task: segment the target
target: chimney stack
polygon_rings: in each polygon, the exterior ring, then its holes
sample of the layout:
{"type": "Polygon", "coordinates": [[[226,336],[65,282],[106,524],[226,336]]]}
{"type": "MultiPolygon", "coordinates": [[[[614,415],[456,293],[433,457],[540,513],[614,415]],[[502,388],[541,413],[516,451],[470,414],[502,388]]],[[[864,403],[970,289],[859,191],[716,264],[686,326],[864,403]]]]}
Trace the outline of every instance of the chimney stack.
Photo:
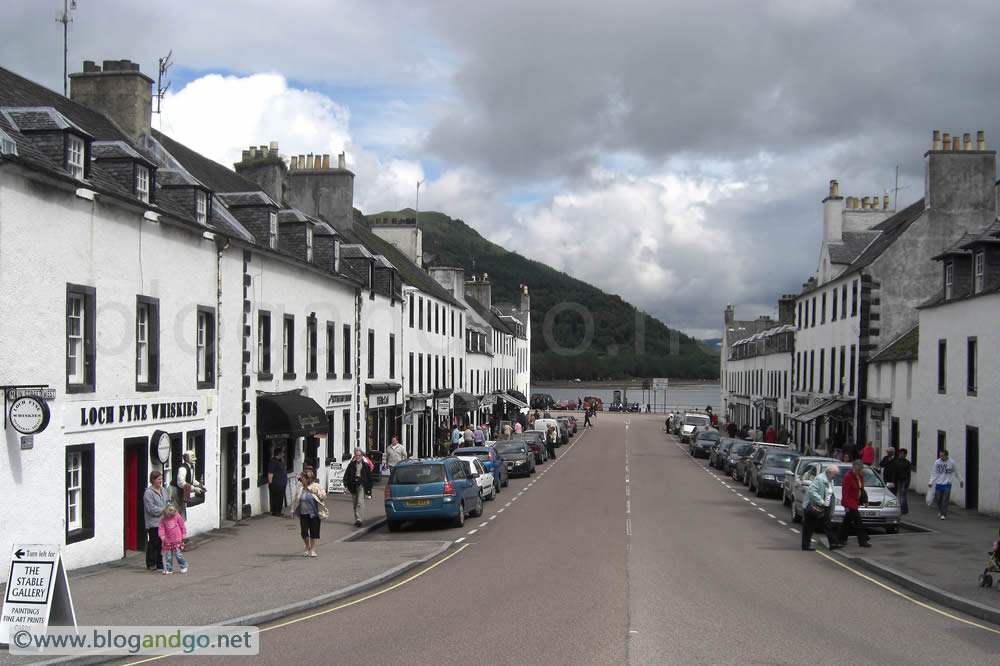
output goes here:
{"type": "Polygon", "coordinates": [[[890,202],[888,193],[886,192],[883,196],[883,209],[889,210],[889,202],[890,202]]]}
{"type": "Polygon", "coordinates": [[[842,238],[843,224],[843,198],[839,193],[839,182],[835,179],[831,179],[829,183],[829,195],[823,201],[824,229],[824,241],[829,242],[840,242],[842,238]]]}
{"type": "Polygon", "coordinates": [[[278,157],[278,141],[270,141],[268,157],[278,157]]]}
{"type": "Polygon", "coordinates": [[[298,160],[297,156],[294,155],[290,157],[290,169],[294,170],[295,169],[297,168],[297,160],[298,160]]]}
{"type": "Polygon", "coordinates": [[[832,197],[839,197],[839,185],[838,181],[834,179],[830,181],[830,185],[829,196],[832,197]]]}
{"type": "Polygon", "coordinates": [[[971,133],[963,133],[963,149],[967,151],[971,151],[972,149],[971,133]]]}
{"type": "Polygon", "coordinates": [[[106,59],[103,64],[103,70],[92,61],[85,61],[83,67],[84,71],[70,74],[70,99],[111,118],[125,133],[131,141],[138,142],[140,138],[150,132],[151,122],[152,79],[140,72],[139,65],[128,60],[111,61],[106,59]]]}

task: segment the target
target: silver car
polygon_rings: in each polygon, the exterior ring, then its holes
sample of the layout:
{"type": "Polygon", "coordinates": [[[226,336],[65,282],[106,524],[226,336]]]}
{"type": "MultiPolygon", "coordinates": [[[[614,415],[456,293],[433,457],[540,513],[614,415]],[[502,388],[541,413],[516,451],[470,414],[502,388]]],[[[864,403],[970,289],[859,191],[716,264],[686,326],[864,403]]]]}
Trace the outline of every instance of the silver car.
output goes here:
{"type": "MultiPolygon", "coordinates": [[[[863,469],[865,490],[869,500],[868,505],[860,507],[859,511],[862,522],[867,528],[872,526],[884,528],[887,534],[893,534],[899,531],[901,519],[901,511],[898,498],[886,487],[878,473],[866,464],[863,469]]],[[[791,504],[791,520],[799,523],[802,519],[802,506],[808,486],[818,474],[823,473],[823,468],[832,463],[816,461],[807,465],[802,471],[800,480],[793,488],[794,493],[791,504]]],[[[843,521],[845,510],[841,503],[843,478],[846,472],[851,469],[851,463],[836,463],[840,469],[840,473],[834,480],[835,509],[830,521],[836,525],[843,521]]]]}
{"type": "MultiPolygon", "coordinates": [[[[803,483],[802,479],[802,475],[805,470],[809,468],[810,463],[817,462],[824,463],[824,466],[830,463],[838,463],[842,462],[830,457],[812,456],[803,456],[798,458],[792,471],[784,476],[783,483],[782,499],[785,506],[790,505],[795,494],[795,488],[803,483]]],[[[806,489],[815,474],[805,484],[806,489]]],[[[804,490],[802,495],[804,498],[804,490]]]]}

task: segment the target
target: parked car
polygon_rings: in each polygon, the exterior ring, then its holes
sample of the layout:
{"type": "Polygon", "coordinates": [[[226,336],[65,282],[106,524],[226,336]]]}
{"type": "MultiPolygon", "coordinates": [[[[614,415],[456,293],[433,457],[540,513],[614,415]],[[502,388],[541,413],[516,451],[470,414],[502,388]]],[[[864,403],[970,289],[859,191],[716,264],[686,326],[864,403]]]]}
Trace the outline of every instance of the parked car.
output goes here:
{"type": "Polygon", "coordinates": [[[576,417],[572,415],[566,417],[570,427],[571,434],[576,434],[578,430],[578,423],[576,417]]]}
{"type": "Polygon", "coordinates": [[[731,448],[738,440],[726,437],[721,437],[710,450],[709,459],[709,464],[718,469],[723,469],[725,462],[731,448]]]}
{"type": "Polygon", "coordinates": [[[724,464],[723,471],[735,480],[740,480],[738,473],[739,463],[750,453],[753,448],[753,443],[743,440],[736,440],[736,443],[732,445],[726,458],[724,464]]]}
{"type": "Polygon", "coordinates": [[[782,498],[784,506],[789,506],[795,493],[795,488],[802,483],[807,487],[811,481],[807,482],[802,482],[802,473],[809,467],[810,463],[817,462],[826,464],[842,462],[833,458],[818,456],[800,456],[796,462],[790,473],[786,474],[782,486],[782,498]]]}
{"type": "Polygon", "coordinates": [[[584,408],[587,409],[593,408],[596,411],[603,411],[603,403],[601,399],[595,396],[584,396],[584,408]]]}
{"type": "Polygon", "coordinates": [[[508,487],[509,480],[507,469],[493,445],[493,441],[486,445],[479,447],[465,447],[456,449],[452,454],[458,457],[463,458],[473,457],[478,458],[485,468],[494,476],[494,480],[498,483],[498,489],[502,487],[508,487]]]}
{"type": "Polygon", "coordinates": [[[688,443],[690,440],[695,429],[699,427],[708,427],[711,423],[711,416],[705,413],[693,412],[683,414],[679,427],[680,443],[688,443]]]}
{"type": "Polygon", "coordinates": [[[506,441],[498,441],[495,448],[505,464],[510,475],[518,474],[527,476],[535,472],[535,456],[528,443],[517,440],[508,440],[506,441]]]}
{"type": "Polygon", "coordinates": [[[385,512],[389,531],[398,531],[403,523],[408,520],[450,519],[453,526],[462,527],[466,514],[478,517],[483,513],[483,502],[479,487],[463,461],[453,456],[418,460],[405,460],[394,467],[385,488],[385,512]]]}
{"type": "Polygon", "coordinates": [[[776,495],[780,493],[785,475],[789,474],[799,455],[796,451],[788,449],[782,450],[776,450],[767,445],[766,450],[761,459],[751,464],[750,469],[750,489],[755,492],[757,497],[762,497],[766,495],[776,495]]]}
{"type": "MultiPolygon", "coordinates": [[[[542,418],[540,419],[536,419],[532,428],[534,430],[541,431],[544,440],[550,425],[556,428],[557,432],[560,432],[560,426],[556,419],[552,418],[542,418]]],[[[561,445],[562,441],[561,432],[560,435],[557,439],[557,446],[561,445]]]]}
{"type": "Polygon", "coordinates": [[[742,482],[752,491],[756,487],[751,485],[754,479],[753,474],[758,468],[770,449],[780,449],[791,450],[789,446],[780,444],[760,442],[755,442],[754,447],[742,464],[742,482]]]}
{"type": "Polygon", "coordinates": [[[529,404],[531,409],[544,410],[550,409],[555,403],[554,399],[550,394],[544,393],[533,393],[530,398],[529,404]]]}
{"type": "Polygon", "coordinates": [[[564,400],[562,401],[558,401],[553,404],[552,408],[556,410],[573,410],[577,409],[577,402],[574,400],[564,400]]]}
{"type": "Polygon", "coordinates": [[[537,430],[529,430],[517,435],[513,435],[511,441],[522,441],[532,449],[536,465],[544,463],[548,458],[547,451],[544,441],[544,433],[537,430]]]}
{"type": "Polygon", "coordinates": [[[562,416],[556,419],[559,429],[560,436],[559,439],[559,445],[568,444],[570,433],[570,426],[568,420],[562,416]]]}
{"type": "Polygon", "coordinates": [[[494,500],[499,491],[499,482],[495,479],[491,473],[487,471],[478,458],[473,457],[471,458],[461,458],[475,481],[479,487],[481,496],[484,501],[494,500]]]}
{"type": "Polygon", "coordinates": [[[689,442],[689,453],[694,457],[702,457],[709,458],[709,453],[711,449],[721,438],[720,433],[713,429],[707,428],[697,433],[695,437],[691,438],[689,442]]]}
{"type": "MultiPolygon", "coordinates": [[[[901,511],[898,499],[885,485],[878,473],[866,464],[863,469],[864,485],[869,501],[867,506],[860,507],[859,511],[862,522],[866,527],[880,527],[890,534],[898,532],[901,520],[901,511]]],[[[814,461],[801,474],[801,483],[795,487],[793,499],[791,503],[791,520],[799,523],[802,519],[802,506],[809,483],[831,462],[814,461]]],[[[843,478],[846,472],[851,469],[851,463],[838,463],[840,473],[834,480],[834,495],[836,500],[831,522],[837,524],[842,523],[845,512],[841,503],[843,478]]]]}

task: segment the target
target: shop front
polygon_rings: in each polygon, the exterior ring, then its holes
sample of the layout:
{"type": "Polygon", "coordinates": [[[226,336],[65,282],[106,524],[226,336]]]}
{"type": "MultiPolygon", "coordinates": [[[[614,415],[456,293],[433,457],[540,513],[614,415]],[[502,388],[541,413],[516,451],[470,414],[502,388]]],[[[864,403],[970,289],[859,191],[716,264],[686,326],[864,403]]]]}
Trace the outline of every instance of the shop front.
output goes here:
{"type": "Polygon", "coordinates": [[[327,393],[326,408],[327,432],[325,458],[325,464],[341,461],[345,455],[349,456],[352,449],[351,409],[353,402],[353,393],[349,391],[332,391],[327,393]]]}
{"type": "MultiPolygon", "coordinates": [[[[324,464],[320,457],[321,443],[328,438],[329,422],[326,412],[315,400],[296,391],[276,393],[257,392],[257,427],[258,445],[257,458],[258,486],[261,491],[261,511],[268,510],[267,470],[275,449],[280,447],[284,449],[284,460],[289,477],[294,478],[302,469],[311,468],[319,476],[324,464]]],[[[288,483],[288,492],[294,492],[294,483],[288,483]]]]}
{"type": "Polygon", "coordinates": [[[791,417],[796,423],[797,436],[801,432],[801,438],[796,437],[794,441],[801,443],[803,451],[810,450],[817,452],[830,452],[843,449],[852,439],[850,434],[853,421],[854,407],[853,401],[830,398],[815,397],[810,401],[800,396],[794,396],[793,401],[799,408],[791,417]]]}
{"type": "Polygon", "coordinates": [[[392,437],[402,438],[403,408],[400,397],[402,385],[394,382],[366,383],[366,428],[367,434],[366,447],[367,451],[375,451],[384,452],[391,441],[392,437]]]}

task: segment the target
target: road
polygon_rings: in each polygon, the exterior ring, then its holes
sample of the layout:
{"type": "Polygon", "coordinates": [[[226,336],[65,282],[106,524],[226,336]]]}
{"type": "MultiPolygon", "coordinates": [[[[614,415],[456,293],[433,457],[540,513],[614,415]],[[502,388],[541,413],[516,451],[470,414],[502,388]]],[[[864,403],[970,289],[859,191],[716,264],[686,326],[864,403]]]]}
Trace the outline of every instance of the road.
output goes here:
{"type": "Polygon", "coordinates": [[[514,479],[479,519],[469,519],[460,531],[442,526],[372,534],[369,538],[452,539],[458,543],[438,561],[379,590],[263,628],[260,663],[473,664],[908,663],[996,664],[1000,659],[1000,629],[895,594],[875,580],[850,569],[846,560],[827,551],[803,552],[779,500],[758,500],[699,460],[692,460],[663,429],[659,416],[605,414],[529,479],[514,479]]]}

